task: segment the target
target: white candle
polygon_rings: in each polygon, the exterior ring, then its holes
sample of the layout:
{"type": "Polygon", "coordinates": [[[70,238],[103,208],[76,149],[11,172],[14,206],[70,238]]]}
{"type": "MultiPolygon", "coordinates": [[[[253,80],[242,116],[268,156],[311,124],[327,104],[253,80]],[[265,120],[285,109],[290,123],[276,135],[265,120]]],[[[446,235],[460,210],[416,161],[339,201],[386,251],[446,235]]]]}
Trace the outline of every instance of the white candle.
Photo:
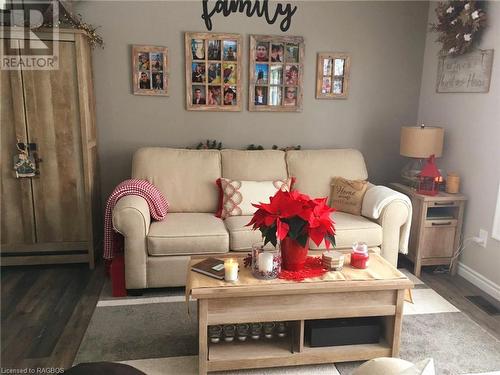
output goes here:
{"type": "Polygon", "coordinates": [[[230,281],[232,282],[237,280],[238,278],[238,262],[237,262],[233,259],[228,259],[224,261],[225,275],[225,279],[226,281],[230,281]]]}
{"type": "Polygon", "coordinates": [[[260,254],[259,253],[258,263],[258,267],[260,272],[264,272],[268,273],[272,272],[273,268],[273,254],[269,252],[264,252],[260,254]]]}

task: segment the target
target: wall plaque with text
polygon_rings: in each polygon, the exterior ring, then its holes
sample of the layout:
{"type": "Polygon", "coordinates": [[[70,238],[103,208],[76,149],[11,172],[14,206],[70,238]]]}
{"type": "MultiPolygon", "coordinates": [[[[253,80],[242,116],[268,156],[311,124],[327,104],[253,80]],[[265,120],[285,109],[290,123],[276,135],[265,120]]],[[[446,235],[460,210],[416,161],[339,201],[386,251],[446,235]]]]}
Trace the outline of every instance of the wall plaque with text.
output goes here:
{"type": "Polygon", "coordinates": [[[460,56],[454,57],[445,56],[439,58],[436,92],[441,93],[488,93],[490,84],[494,49],[488,50],[476,50],[460,56]]]}

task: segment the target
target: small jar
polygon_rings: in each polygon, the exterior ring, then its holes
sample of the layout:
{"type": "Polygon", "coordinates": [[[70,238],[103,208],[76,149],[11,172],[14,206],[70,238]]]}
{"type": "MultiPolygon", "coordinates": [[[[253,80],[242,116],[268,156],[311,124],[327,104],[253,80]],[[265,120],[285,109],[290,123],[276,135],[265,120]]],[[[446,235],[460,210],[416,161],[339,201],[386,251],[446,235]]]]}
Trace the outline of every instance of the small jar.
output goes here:
{"type": "Polygon", "coordinates": [[[219,325],[215,325],[213,326],[209,326],[208,329],[208,335],[211,343],[219,343],[222,335],[222,327],[219,325]]]}
{"type": "Polygon", "coordinates": [[[286,336],[286,331],[287,331],[286,327],[286,323],[281,321],[280,322],[276,322],[276,332],[278,337],[282,338],[286,336]]]}
{"type": "Polygon", "coordinates": [[[355,268],[363,269],[367,268],[367,263],[369,259],[368,250],[366,243],[362,242],[358,242],[354,244],[353,245],[353,251],[351,254],[351,266],[355,268]]]}
{"type": "Polygon", "coordinates": [[[255,340],[259,339],[262,333],[262,324],[260,323],[252,323],[250,326],[250,334],[251,338],[255,340]]]}
{"type": "Polygon", "coordinates": [[[232,342],[234,340],[236,328],[235,325],[224,325],[223,328],[224,337],[224,341],[228,342],[232,342]]]}
{"type": "Polygon", "coordinates": [[[264,337],[270,339],[273,338],[273,332],[275,327],[275,323],[273,322],[266,322],[264,323],[263,324],[264,337]]]}
{"type": "Polygon", "coordinates": [[[249,334],[249,324],[245,323],[241,323],[243,324],[238,324],[236,328],[238,340],[241,341],[246,341],[247,338],[249,334]]]}

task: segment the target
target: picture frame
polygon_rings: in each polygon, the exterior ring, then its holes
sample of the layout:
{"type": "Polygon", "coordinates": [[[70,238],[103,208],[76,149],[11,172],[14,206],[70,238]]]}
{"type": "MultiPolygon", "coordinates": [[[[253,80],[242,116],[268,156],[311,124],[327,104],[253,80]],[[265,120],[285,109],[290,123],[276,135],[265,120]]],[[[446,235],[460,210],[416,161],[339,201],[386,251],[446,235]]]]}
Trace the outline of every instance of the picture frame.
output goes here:
{"type": "Polygon", "coordinates": [[[350,54],[341,52],[325,52],[317,54],[316,86],[316,99],[348,99],[350,81],[350,71],[351,59],[350,54]]]}
{"type": "Polygon", "coordinates": [[[242,61],[242,39],[240,34],[185,32],[186,93],[186,109],[192,111],[241,111],[242,93],[241,65],[242,61]]]}
{"type": "Polygon", "coordinates": [[[132,45],[132,77],[133,95],[161,96],[169,96],[168,90],[169,76],[169,63],[168,48],[162,46],[140,45],[132,45]]]}
{"type": "Polygon", "coordinates": [[[249,60],[249,104],[249,111],[292,112],[302,112],[305,45],[303,36],[250,35],[249,60]]]}

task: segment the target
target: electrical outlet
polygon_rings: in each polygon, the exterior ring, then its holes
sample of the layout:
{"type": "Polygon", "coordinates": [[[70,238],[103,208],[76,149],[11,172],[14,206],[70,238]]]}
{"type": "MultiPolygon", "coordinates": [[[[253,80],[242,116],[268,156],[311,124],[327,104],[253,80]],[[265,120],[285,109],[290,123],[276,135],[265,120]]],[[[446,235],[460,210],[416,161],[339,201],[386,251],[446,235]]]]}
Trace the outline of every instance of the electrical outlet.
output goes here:
{"type": "Polygon", "coordinates": [[[474,238],[474,241],[479,245],[485,248],[487,244],[487,240],[488,234],[487,230],[481,229],[479,231],[479,236],[474,238]]]}

